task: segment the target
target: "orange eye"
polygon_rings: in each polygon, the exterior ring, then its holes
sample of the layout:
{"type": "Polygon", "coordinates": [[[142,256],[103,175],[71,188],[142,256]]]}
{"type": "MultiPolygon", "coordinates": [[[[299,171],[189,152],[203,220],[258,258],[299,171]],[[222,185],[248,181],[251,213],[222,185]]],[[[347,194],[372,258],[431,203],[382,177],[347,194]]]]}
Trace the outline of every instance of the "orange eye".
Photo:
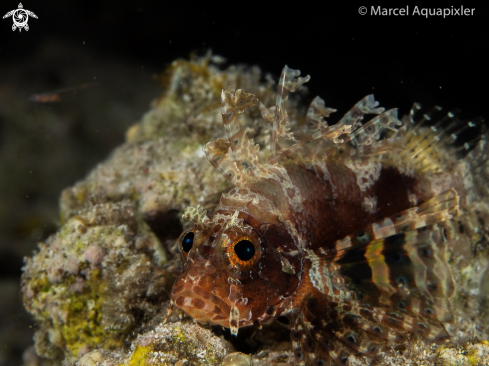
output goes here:
{"type": "Polygon", "coordinates": [[[246,237],[242,237],[234,241],[232,245],[228,245],[226,249],[226,253],[230,260],[233,265],[238,265],[241,267],[251,267],[254,263],[257,258],[259,253],[254,243],[250,238],[246,237]]]}

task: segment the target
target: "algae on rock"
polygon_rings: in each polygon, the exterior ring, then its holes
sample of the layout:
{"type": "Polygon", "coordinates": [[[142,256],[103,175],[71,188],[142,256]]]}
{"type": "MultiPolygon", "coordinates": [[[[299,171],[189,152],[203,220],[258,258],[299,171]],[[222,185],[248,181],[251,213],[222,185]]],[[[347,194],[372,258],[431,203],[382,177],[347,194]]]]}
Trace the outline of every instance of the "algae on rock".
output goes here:
{"type": "Polygon", "coordinates": [[[194,323],[186,323],[177,322],[169,324],[159,325],[153,330],[141,335],[131,344],[129,355],[98,351],[94,351],[85,355],[77,362],[77,366],[86,366],[105,363],[109,365],[139,366],[162,365],[203,365],[218,365],[230,349],[229,344],[216,336],[210,331],[205,329],[194,323]]]}
{"type": "Polygon", "coordinates": [[[158,265],[159,258],[165,258],[164,251],[156,237],[143,222],[138,222],[135,216],[134,203],[125,200],[117,203],[94,204],[68,220],[57,234],[49,238],[46,243],[40,245],[40,252],[25,263],[23,279],[24,302],[28,311],[33,315],[40,328],[35,334],[36,348],[39,355],[51,359],[75,358],[92,348],[99,347],[116,348],[121,346],[129,331],[137,327],[137,322],[152,317],[161,310],[158,303],[166,299],[166,292],[172,283],[171,275],[158,265]]]}

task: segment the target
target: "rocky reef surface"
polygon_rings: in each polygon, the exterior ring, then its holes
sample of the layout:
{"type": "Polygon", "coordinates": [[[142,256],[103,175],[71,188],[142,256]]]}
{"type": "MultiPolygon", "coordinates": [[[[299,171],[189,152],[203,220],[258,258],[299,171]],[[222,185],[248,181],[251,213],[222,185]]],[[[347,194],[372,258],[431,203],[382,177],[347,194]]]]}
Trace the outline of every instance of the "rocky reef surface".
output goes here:
{"type": "MultiPolygon", "coordinates": [[[[202,145],[223,135],[220,107],[220,91],[231,86],[253,93],[266,105],[274,105],[275,85],[255,67],[232,66],[224,70],[219,69],[220,57],[175,61],[161,77],[165,90],[138,124],[128,128],[125,143],[117,148],[108,159],[101,163],[83,180],[62,192],[60,203],[61,226],[57,232],[39,245],[39,251],[26,261],[22,278],[22,293],[25,306],[36,322],[35,349],[26,350],[24,366],[43,365],[129,365],[293,365],[287,329],[277,324],[266,325],[263,330],[241,329],[236,339],[221,329],[200,326],[176,309],[167,323],[162,323],[168,311],[170,290],[180,265],[175,246],[175,240],[185,226],[180,216],[187,205],[199,205],[211,210],[223,192],[230,188],[223,179],[207,161],[202,151],[202,145]]],[[[374,363],[395,365],[448,364],[489,364],[488,321],[489,283],[488,258],[489,247],[485,236],[487,220],[474,225],[475,218],[468,214],[459,219],[465,229],[459,248],[451,248],[450,263],[458,289],[452,300],[456,321],[449,329],[454,338],[466,339],[449,347],[441,348],[413,339],[406,351],[386,354],[375,360],[354,357],[349,361],[356,366],[374,363]]],[[[257,107],[242,117],[257,141],[264,141],[266,135],[257,121],[262,118],[257,107]]],[[[290,116],[303,115],[298,102],[292,99],[290,116]]],[[[476,209],[488,213],[484,203],[478,203],[476,209]]]]}

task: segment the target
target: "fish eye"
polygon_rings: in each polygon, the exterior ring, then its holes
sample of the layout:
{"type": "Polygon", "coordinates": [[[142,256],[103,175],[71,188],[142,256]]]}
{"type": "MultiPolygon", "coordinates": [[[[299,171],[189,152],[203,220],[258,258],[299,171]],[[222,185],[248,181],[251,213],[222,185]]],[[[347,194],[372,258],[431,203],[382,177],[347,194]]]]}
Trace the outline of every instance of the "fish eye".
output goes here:
{"type": "Polygon", "coordinates": [[[247,240],[240,240],[234,247],[234,251],[239,259],[243,261],[247,261],[251,260],[254,256],[256,251],[254,245],[251,241],[247,240]]]}
{"type": "Polygon", "coordinates": [[[223,241],[224,246],[222,247],[224,256],[229,260],[231,267],[238,268],[243,271],[246,271],[253,268],[253,267],[261,257],[262,249],[260,241],[261,240],[252,233],[248,235],[234,235],[230,234],[231,237],[227,237],[232,240],[223,241]]]}
{"type": "Polygon", "coordinates": [[[192,246],[193,246],[194,234],[193,232],[188,232],[184,237],[182,240],[182,250],[187,253],[191,250],[192,246]]]}

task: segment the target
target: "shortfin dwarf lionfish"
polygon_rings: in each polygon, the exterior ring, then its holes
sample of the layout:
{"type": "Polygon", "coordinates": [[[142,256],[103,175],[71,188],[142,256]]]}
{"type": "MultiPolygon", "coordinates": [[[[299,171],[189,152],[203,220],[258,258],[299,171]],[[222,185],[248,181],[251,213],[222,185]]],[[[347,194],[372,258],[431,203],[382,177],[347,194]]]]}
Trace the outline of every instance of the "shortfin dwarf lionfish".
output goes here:
{"type": "Polygon", "coordinates": [[[204,151],[209,161],[235,188],[222,196],[216,209],[209,217],[202,207],[187,208],[183,217],[194,222],[179,238],[184,270],[173,286],[172,303],[200,322],[229,327],[233,335],[241,327],[252,325],[258,326],[280,316],[288,317],[296,363],[302,365],[343,365],[351,354],[375,355],[406,344],[410,335],[416,334],[436,343],[444,343],[451,339],[443,324],[454,320],[448,299],[454,293],[454,283],[446,261],[447,242],[454,238],[453,217],[480,196],[471,178],[486,160],[484,135],[458,148],[453,143],[461,131],[481,124],[482,119],[464,123],[453,113],[449,113],[439,122],[426,126],[433,113],[424,114],[420,122],[415,116],[420,107],[416,104],[401,124],[397,117],[397,109],[383,110],[371,94],[361,100],[336,124],[330,126],[324,118],[334,112],[318,96],[311,102],[305,122],[307,130],[299,141],[292,135],[286,107],[288,95],[310,79],[286,66],[281,74],[275,106],[270,108],[260,104],[259,108],[270,129],[269,154],[265,161],[258,156],[259,146],[249,137],[239,118],[240,114],[258,102],[255,96],[240,89],[222,91],[221,112],[227,138],[206,144],[204,151]],[[473,163],[466,170],[452,157],[462,150],[470,151],[473,163]],[[365,124],[361,121],[368,113],[377,115],[365,124]]]}

